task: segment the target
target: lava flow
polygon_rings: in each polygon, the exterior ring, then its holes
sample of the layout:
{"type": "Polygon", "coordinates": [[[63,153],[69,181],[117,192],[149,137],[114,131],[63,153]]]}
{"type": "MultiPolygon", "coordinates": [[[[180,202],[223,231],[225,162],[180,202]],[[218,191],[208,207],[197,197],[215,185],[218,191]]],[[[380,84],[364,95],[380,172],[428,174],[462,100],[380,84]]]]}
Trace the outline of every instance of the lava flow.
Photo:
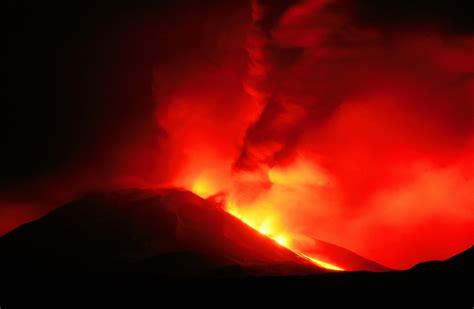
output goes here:
{"type": "MultiPolygon", "coordinates": [[[[224,209],[230,214],[239,219],[250,227],[311,262],[326,269],[338,271],[343,271],[343,268],[306,253],[299,249],[298,244],[305,236],[289,229],[281,218],[282,214],[278,212],[279,207],[275,207],[274,203],[285,202],[284,197],[277,192],[283,188],[287,189],[304,187],[304,183],[308,184],[324,180],[324,176],[319,174],[306,163],[300,162],[290,168],[282,170],[278,169],[271,169],[268,174],[268,179],[272,188],[268,190],[258,198],[254,198],[247,204],[242,204],[237,200],[242,200],[243,193],[233,188],[227,196],[214,192],[215,188],[212,181],[202,178],[198,178],[192,185],[191,191],[203,198],[214,197],[218,196],[220,201],[224,203],[224,209]]],[[[291,203],[290,196],[287,196],[285,201],[291,203]]]]}
{"type": "Polygon", "coordinates": [[[297,251],[296,249],[291,246],[292,240],[290,235],[280,230],[273,225],[271,219],[268,217],[264,217],[260,220],[256,220],[250,216],[248,217],[240,213],[239,210],[232,201],[229,201],[226,208],[227,212],[228,212],[242,221],[260,233],[272,239],[279,244],[294,252],[300,256],[308,260],[317,265],[326,269],[338,271],[344,271],[344,269],[340,267],[305,254],[297,251]],[[258,221],[263,222],[258,225],[258,221]]]}

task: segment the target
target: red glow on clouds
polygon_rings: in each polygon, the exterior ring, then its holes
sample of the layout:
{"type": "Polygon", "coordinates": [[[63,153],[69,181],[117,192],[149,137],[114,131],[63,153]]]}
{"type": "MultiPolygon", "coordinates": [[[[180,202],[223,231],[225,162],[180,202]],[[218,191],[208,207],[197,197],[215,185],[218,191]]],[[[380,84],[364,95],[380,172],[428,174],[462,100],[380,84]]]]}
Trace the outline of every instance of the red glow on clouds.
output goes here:
{"type": "Polygon", "coordinates": [[[283,12],[275,25],[261,26],[272,11],[255,1],[252,8],[253,27],[241,27],[248,37],[225,41],[227,49],[247,47],[247,70],[232,69],[236,62],[242,64],[243,58],[222,56],[221,67],[217,70],[209,66],[193,66],[185,72],[181,86],[166,99],[165,111],[158,109],[158,121],[170,135],[173,149],[181,152],[179,171],[172,184],[189,188],[205,198],[220,191],[227,191],[232,202],[227,210],[261,232],[292,248],[309,249],[313,238],[328,241],[394,268],[405,268],[425,260],[446,258],[473,243],[473,174],[472,73],[474,68],[473,39],[469,37],[450,36],[441,32],[402,32],[397,35],[363,27],[347,27],[348,16],[326,9],[328,1],[306,1],[283,12]]]}

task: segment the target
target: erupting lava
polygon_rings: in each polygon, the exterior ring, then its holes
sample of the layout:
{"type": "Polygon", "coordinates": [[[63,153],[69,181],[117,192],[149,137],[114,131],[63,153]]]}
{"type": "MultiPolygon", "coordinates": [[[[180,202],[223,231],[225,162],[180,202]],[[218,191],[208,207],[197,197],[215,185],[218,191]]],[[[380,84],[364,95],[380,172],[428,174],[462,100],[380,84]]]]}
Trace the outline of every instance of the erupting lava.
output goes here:
{"type": "Polygon", "coordinates": [[[215,191],[213,190],[214,186],[210,183],[209,183],[207,179],[201,177],[199,178],[193,182],[191,190],[193,192],[197,195],[203,198],[207,198],[215,194],[215,191]]]}
{"type": "MultiPolygon", "coordinates": [[[[306,162],[299,160],[291,168],[281,169],[276,168],[268,170],[268,179],[272,188],[263,193],[259,193],[260,196],[251,200],[248,204],[242,204],[236,201],[242,199],[242,192],[238,192],[235,188],[231,189],[228,196],[224,197],[224,209],[230,214],[239,219],[252,228],[302,257],[321,267],[331,270],[344,271],[342,267],[326,262],[317,257],[307,254],[300,249],[298,244],[304,236],[288,228],[278,211],[279,207],[273,207],[273,203],[278,203],[274,200],[276,199],[280,202],[291,202],[291,196],[285,196],[278,192],[282,187],[289,191],[285,194],[291,194],[291,188],[296,185],[319,183],[324,180],[324,175],[320,174],[306,162]]],[[[192,185],[191,191],[203,198],[207,198],[210,196],[217,196],[216,192],[212,191],[211,181],[203,178],[199,178],[192,185]]]]}
{"type": "Polygon", "coordinates": [[[231,214],[262,234],[272,239],[276,242],[285,247],[315,264],[319,266],[330,270],[343,271],[344,269],[338,266],[323,261],[300,252],[291,246],[291,234],[284,231],[278,228],[278,226],[273,224],[271,217],[265,217],[259,218],[251,216],[242,215],[239,210],[232,201],[229,201],[227,205],[226,210],[231,214]]]}

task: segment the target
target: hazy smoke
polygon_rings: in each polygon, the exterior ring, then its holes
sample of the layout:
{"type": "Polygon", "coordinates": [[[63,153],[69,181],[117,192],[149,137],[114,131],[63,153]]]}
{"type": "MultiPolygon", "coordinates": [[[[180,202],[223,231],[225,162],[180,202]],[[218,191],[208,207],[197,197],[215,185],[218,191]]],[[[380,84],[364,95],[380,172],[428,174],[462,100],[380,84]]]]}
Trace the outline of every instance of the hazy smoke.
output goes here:
{"type": "Polygon", "coordinates": [[[372,18],[352,1],[307,1],[295,2],[287,8],[273,7],[262,1],[253,1],[253,22],[249,37],[249,68],[246,89],[257,105],[263,105],[261,113],[246,131],[243,147],[234,165],[237,197],[249,204],[266,201],[287,225],[289,230],[305,230],[303,234],[342,244],[395,267],[407,267],[428,253],[433,256],[467,246],[474,240],[468,228],[474,218],[469,210],[474,203],[474,199],[466,194],[473,181],[472,157],[473,153],[473,88],[474,52],[473,37],[462,32],[452,34],[452,21],[439,21],[437,15],[405,20],[393,17],[391,25],[372,18]],[[318,178],[306,183],[272,182],[267,175],[277,168],[290,168],[302,160],[311,163],[303,169],[323,170],[325,182],[318,178]],[[384,230],[387,242],[370,241],[370,234],[384,230]],[[384,246],[390,243],[390,253],[384,254],[384,246]],[[421,253],[415,247],[424,247],[421,253]],[[411,238],[414,232],[419,238],[411,238]],[[439,239],[447,239],[440,245],[439,239]]]}

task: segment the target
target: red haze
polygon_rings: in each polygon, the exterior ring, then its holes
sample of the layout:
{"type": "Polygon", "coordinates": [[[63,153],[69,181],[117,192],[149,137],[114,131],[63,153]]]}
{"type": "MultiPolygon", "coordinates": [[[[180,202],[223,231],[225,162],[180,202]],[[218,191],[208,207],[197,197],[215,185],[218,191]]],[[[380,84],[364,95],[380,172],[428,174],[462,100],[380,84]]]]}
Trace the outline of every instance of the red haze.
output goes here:
{"type": "MultiPolygon", "coordinates": [[[[175,28],[167,29],[166,24],[174,22],[170,17],[158,26],[152,21],[124,36],[142,48],[153,36],[160,45],[153,68],[153,92],[155,129],[138,125],[122,135],[128,138],[100,146],[104,158],[115,158],[98,169],[99,179],[87,182],[86,187],[128,185],[147,187],[170,186],[185,187],[205,197],[226,190],[232,203],[228,210],[275,237],[283,234],[294,249],[310,248],[314,237],[354,251],[363,256],[393,268],[406,268],[425,260],[446,258],[473,244],[474,204],[474,135],[473,118],[474,96],[474,37],[472,33],[453,32],[435,19],[424,18],[421,25],[396,20],[388,25],[363,17],[354,1],[320,0],[292,1],[254,1],[248,4],[223,4],[186,10],[176,9],[175,16],[181,16],[175,28]]],[[[86,158],[82,164],[91,168],[93,160],[86,158]]]]}

